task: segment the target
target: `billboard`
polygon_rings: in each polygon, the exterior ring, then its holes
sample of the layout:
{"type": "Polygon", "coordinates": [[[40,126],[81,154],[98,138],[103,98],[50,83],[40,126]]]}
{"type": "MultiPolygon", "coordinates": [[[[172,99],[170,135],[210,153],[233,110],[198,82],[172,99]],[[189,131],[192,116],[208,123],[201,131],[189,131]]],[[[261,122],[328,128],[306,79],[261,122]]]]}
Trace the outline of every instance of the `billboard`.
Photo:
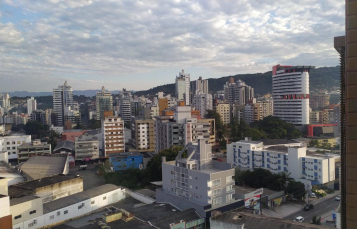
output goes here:
{"type": "Polygon", "coordinates": [[[263,193],[263,188],[262,188],[254,191],[245,195],[245,207],[248,208],[254,208],[258,205],[260,198],[260,197],[263,193]]]}

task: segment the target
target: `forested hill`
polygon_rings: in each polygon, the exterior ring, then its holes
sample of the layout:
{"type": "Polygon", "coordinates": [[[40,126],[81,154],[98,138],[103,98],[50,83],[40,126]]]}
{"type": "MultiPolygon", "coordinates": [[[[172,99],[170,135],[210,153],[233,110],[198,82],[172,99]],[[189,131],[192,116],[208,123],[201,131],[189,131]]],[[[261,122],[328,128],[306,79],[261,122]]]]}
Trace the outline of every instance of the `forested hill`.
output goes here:
{"type": "MultiPolygon", "coordinates": [[[[210,94],[223,89],[223,85],[232,77],[236,80],[240,79],[248,85],[253,87],[256,95],[263,95],[271,92],[272,88],[272,72],[270,71],[265,73],[247,74],[239,74],[232,76],[226,76],[219,78],[215,79],[209,78],[209,88],[210,94]]],[[[325,89],[330,90],[334,87],[339,87],[340,73],[339,66],[334,67],[324,67],[310,70],[310,92],[311,92],[317,89],[325,89]]],[[[175,94],[175,88],[174,84],[168,84],[166,85],[161,85],[145,91],[137,91],[136,94],[139,95],[155,94],[161,91],[167,94],[175,94]]]]}

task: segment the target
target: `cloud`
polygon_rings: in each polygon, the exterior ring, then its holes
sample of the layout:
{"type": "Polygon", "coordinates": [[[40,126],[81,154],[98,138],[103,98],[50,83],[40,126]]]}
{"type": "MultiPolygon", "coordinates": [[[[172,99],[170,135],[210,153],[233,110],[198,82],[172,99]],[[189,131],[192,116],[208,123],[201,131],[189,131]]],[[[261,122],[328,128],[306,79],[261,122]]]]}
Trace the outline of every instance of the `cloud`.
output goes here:
{"type": "Polygon", "coordinates": [[[8,90],[9,80],[17,83],[9,86],[15,90],[27,90],[31,91],[50,90],[58,85],[60,80],[72,79],[74,89],[100,88],[101,84],[107,83],[106,88],[113,90],[122,87],[135,90],[146,89],[160,84],[173,82],[176,71],[170,76],[158,73],[162,69],[177,69],[195,67],[209,70],[212,75],[202,76],[207,78],[239,73],[262,72],[270,70],[272,65],[280,63],[326,66],[337,65],[338,59],[332,43],[333,37],[344,34],[344,4],[336,0],[303,0],[291,1],[279,0],[271,1],[259,0],[255,1],[243,0],[236,2],[225,0],[179,1],[140,1],[124,0],[120,1],[108,0],[97,1],[93,0],[35,0],[30,2],[25,0],[11,1],[5,0],[3,4],[9,13],[0,12],[0,19],[6,19],[7,23],[0,23],[0,91],[8,90]],[[145,84],[135,84],[131,82],[142,80],[144,76],[160,80],[152,80],[145,84]],[[33,76],[37,79],[45,78],[34,84],[33,76]]]}

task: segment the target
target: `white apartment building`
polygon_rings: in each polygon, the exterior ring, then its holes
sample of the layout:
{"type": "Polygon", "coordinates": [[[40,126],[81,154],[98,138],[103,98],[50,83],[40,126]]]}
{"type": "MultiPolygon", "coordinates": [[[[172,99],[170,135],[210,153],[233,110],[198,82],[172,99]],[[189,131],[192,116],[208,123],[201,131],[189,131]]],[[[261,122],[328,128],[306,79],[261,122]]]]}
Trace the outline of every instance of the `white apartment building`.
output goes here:
{"type": "Polygon", "coordinates": [[[105,156],[111,153],[120,153],[125,152],[125,144],[124,125],[124,121],[119,117],[113,116],[109,116],[102,120],[102,130],[103,138],[104,154],[105,156]]]}
{"type": "Polygon", "coordinates": [[[332,157],[321,154],[307,152],[306,148],[301,143],[289,141],[282,139],[277,140],[271,140],[273,143],[266,143],[266,145],[259,141],[252,141],[244,140],[227,144],[227,162],[232,164],[235,167],[246,169],[264,168],[274,173],[281,173],[283,172],[290,173],[290,177],[307,184],[315,185],[318,184],[324,184],[335,180],[335,157],[332,157]],[[281,144],[272,144],[274,143],[279,143],[281,144]]]}
{"type": "Polygon", "coordinates": [[[67,85],[67,81],[65,81],[64,85],[57,86],[59,87],[54,89],[53,90],[53,112],[57,113],[57,118],[58,126],[64,126],[65,120],[65,116],[68,116],[68,112],[72,109],[73,109],[74,104],[73,97],[73,91],[72,87],[67,85]]]}
{"type": "Polygon", "coordinates": [[[207,110],[212,110],[213,108],[213,102],[212,95],[210,94],[202,94],[199,92],[193,96],[193,100],[192,107],[195,107],[197,111],[198,109],[200,112],[201,117],[205,117],[206,113],[207,115],[207,110]]]}
{"type": "Polygon", "coordinates": [[[140,118],[132,116],[131,125],[131,135],[130,142],[131,144],[137,151],[142,152],[150,152],[155,151],[155,132],[154,128],[155,122],[153,119],[148,119],[140,118]]]}
{"type": "Polygon", "coordinates": [[[167,161],[164,157],[162,163],[163,188],[156,191],[156,200],[158,203],[163,202],[171,203],[181,209],[194,208],[201,216],[206,217],[207,213],[213,210],[236,202],[233,196],[235,190],[233,189],[234,181],[233,177],[235,172],[230,164],[213,160],[212,159],[211,145],[207,144],[205,140],[201,139],[196,143],[191,143],[187,144],[177,157],[175,161],[167,161]],[[186,149],[188,158],[183,158],[182,155],[186,149]]]}
{"type": "Polygon", "coordinates": [[[183,69],[180,73],[179,71],[179,76],[176,76],[175,86],[176,98],[180,101],[185,101],[185,105],[190,105],[190,74],[185,73],[183,69]]]}
{"type": "Polygon", "coordinates": [[[8,153],[8,158],[9,160],[14,159],[18,159],[18,147],[23,144],[26,143],[31,143],[31,135],[20,135],[18,136],[8,136],[0,137],[0,151],[7,151],[8,153]]]}
{"type": "MultiPolygon", "coordinates": [[[[131,102],[132,98],[131,96],[131,92],[125,90],[127,89],[123,88],[119,95],[120,107],[120,115],[121,119],[125,122],[130,122],[131,118],[131,102]]],[[[97,115],[98,117],[98,113],[97,111],[97,115]]]]}
{"type": "Polygon", "coordinates": [[[76,160],[83,160],[83,161],[87,159],[97,159],[99,156],[99,139],[95,136],[91,135],[87,133],[85,133],[81,136],[75,138],[75,154],[76,160]]]}
{"type": "Polygon", "coordinates": [[[230,104],[228,103],[221,103],[216,106],[216,112],[220,115],[221,119],[221,121],[225,124],[231,123],[230,122],[231,112],[230,108],[230,104]]]}
{"type": "Polygon", "coordinates": [[[31,98],[27,100],[27,114],[30,115],[31,115],[33,111],[37,110],[37,106],[36,101],[33,96],[32,98],[31,96],[31,98]]]}
{"type": "Polygon", "coordinates": [[[203,94],[207,94],[209,93],[208,88],[208,79],[203,80],[201,76],[196,81],[192,82],[191,87],[191,94],[194,95],[198,94],[199,93],[203,94]]]}
{"type": "Polygon", "coordinates": [[[105,91],[105,87],[103,86],[101,91],[96,93],[96,120],[102,120],[104,117],[104,112],[107,111],[113,111],[113,99],[111,93],[105,91]]]}
{"type": "Polygon", "coordinates": [[[272,86],[272,91],[274,102],[274,116],[276,116],[287,122],[291,123],[295,125],[304,125],[309,124],[309,109],[310,111],[309,102],[309,70],[316,67],[310,66],[285,66],[277,65],[273,67],[272,86]]]}

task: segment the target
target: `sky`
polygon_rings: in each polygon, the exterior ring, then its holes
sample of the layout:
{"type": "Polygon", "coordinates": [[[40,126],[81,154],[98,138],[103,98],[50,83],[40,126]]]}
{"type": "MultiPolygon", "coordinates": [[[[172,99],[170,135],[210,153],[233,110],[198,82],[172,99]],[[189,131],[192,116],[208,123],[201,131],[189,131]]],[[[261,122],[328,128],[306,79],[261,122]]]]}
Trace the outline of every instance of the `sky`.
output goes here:
{"type": "Polygon", "coordinates": [[[145,90],[160,85],[174,83],[176,75],[183,69],[191,75],[191,81],[201,76],[205,78],[215,78],[243,73],[267,72],[276,64],[327,66],[337,66],[339,62],[338,54],[333,47],[333,37],[344,35],[344,0],[204,0],[200,1],[190,0],[140,0],[30,0],[0,0],[0,92],[25,91],[35,92],[44,91],[51,91],[66,80],[76,90],[99,89],[103,86],[109,90],[145,90]]]}

